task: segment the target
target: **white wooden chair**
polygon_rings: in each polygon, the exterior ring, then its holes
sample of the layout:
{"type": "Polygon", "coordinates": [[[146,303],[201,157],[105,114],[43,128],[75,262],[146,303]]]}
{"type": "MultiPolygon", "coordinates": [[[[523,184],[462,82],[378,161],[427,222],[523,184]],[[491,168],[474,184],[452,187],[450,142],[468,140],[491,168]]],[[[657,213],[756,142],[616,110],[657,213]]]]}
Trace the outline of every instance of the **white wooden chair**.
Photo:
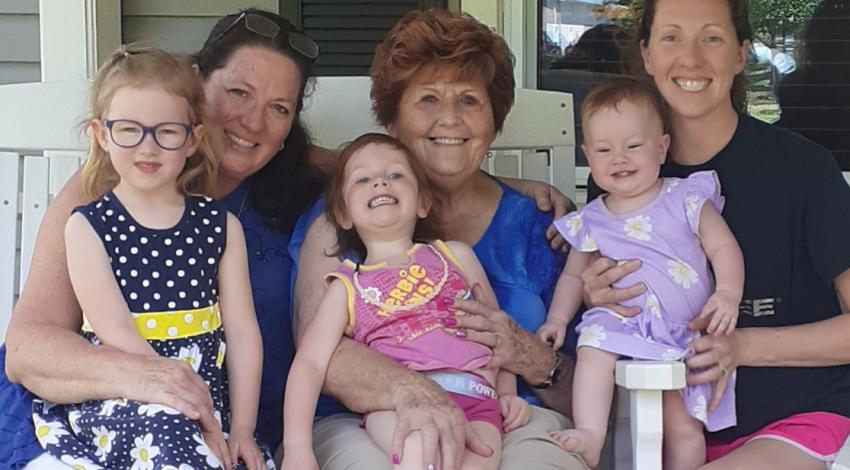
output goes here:
{"type": "MultiPolygon", "coordinates": [[[[0,334],[4,334],[14,302],[26,278],[36,233],[47,205],[80,163],[86,146],[79,127],[85,114],[88,80],[72,80],[0,86],[0,334]]],[[[570,197],[574,196],[574,160],[573,111],[571,95],[562,93],[520,89],[513,109],[483,166],[497,175],[536,178],[553,184],[570,197]]],[[[621,361],[617,364],[616,383],[620,385],[614,469],[661,470],[661,391],[683,388],[685,375],[682,363],[621,361]]],[[[317,144],[334,148],[364,132],[380,130],[372,117],[369,99],[369,80],[365,77],[329,77],[320,79],[315,93],[307,103],[305,119],[317,144]]],[[[845,446],[832,470],[850,470],[850,448],[845,446]]]]}

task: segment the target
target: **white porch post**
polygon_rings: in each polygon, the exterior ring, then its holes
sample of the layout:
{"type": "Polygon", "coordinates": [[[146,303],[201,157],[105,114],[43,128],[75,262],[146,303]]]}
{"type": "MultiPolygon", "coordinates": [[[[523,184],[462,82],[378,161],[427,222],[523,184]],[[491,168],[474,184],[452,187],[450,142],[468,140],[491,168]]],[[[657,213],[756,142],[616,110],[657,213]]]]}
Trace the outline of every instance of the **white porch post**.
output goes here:
{"type": "Polygon", "coordinates": [[[41,54],[41,69],[42,81],[65,80],[93,78],[100,61],[121,43],[121,25],[120,2],[116,0],[39,0],[39,11],[41,54]]]}

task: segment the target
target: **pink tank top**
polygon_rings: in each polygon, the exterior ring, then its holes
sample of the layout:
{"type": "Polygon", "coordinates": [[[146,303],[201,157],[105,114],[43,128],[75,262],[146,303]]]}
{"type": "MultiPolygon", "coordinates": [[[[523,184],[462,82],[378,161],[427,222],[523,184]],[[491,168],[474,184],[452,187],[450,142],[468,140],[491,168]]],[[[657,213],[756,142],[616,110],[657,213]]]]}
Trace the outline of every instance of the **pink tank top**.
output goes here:
{"type": "Polygon", "coordinates": [[[436,241],[429,244],[417,244],[408,252],[409,262],[403,265],[389,267],[384,264],[358,265],[346,258],[337,271],[326,275],[326,282],[339,278],[347,288],[349,319],[345,334],[412,369],[422,371],[445,369],[471,371],[485,367],[492,355],[490,348],[454,335],[454,330],[443,326],[443,320],[463,313],[450,306],[453,298],[471,298],[471,293],[460,265],[443,241],[436,241]],[[380,307],[366,301],[364,297],[374,299],[380,307]],[[416,306],[410,310],[397,309],[406,305],[416,306]]]}

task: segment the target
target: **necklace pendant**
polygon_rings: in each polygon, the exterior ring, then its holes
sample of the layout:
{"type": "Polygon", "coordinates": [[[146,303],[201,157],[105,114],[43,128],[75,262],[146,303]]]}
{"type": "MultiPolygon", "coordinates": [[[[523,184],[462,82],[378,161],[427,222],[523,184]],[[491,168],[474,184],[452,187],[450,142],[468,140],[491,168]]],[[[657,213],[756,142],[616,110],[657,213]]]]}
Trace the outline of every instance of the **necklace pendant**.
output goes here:
{"type": "Polygon", "coordinates": [[[377,287],[371,286],[362,289],[361,294],[362,299],[367,303],[376,304],[380,305],[381,301],[382,293],[377,287]]]}

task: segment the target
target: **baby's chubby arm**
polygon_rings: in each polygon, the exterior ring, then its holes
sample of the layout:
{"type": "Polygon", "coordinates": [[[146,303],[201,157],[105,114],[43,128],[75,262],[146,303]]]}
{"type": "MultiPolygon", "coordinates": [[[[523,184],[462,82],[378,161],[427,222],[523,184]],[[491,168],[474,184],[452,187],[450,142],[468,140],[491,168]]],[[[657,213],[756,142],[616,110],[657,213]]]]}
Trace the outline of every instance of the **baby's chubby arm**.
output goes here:
{"type": "Polygon", "coordinates": [[[711,203],[704,203],[700,215],[699,230],[702,247],[713,268],[716,280],[716,287],[715,292],[708,300],[698,316],[703,318],[711,316],[706,332],[712,334],[731,334],[737,324],[738,310],[743,293],[745,267],[742,252],[737,242],[725,221],[711,203]]]}
{"type": "Polygon", "coordinates": [[[538,330],[537,335],[544,341],[552,345],[554,349],[560,349],[564,342],[566,334],[566,328],[582,304],[582,287],[581,274],[590,263],[590,253],[578,251],[574,249],[569,252],[567,261],[557,283],[546,321],[538,330]]]}
{"type": "Polygon", "coordinates": [[[290,371],[285,394],[284,411],[284,456],[283,469],[319,469],[312,450],[312,427],[317,401],[324,382],[328,364],[348,323],[348,295],[342,280],[336,279],[330,285],[320,303],[316,314],[308,326],[300,343],[290,371]]]}

